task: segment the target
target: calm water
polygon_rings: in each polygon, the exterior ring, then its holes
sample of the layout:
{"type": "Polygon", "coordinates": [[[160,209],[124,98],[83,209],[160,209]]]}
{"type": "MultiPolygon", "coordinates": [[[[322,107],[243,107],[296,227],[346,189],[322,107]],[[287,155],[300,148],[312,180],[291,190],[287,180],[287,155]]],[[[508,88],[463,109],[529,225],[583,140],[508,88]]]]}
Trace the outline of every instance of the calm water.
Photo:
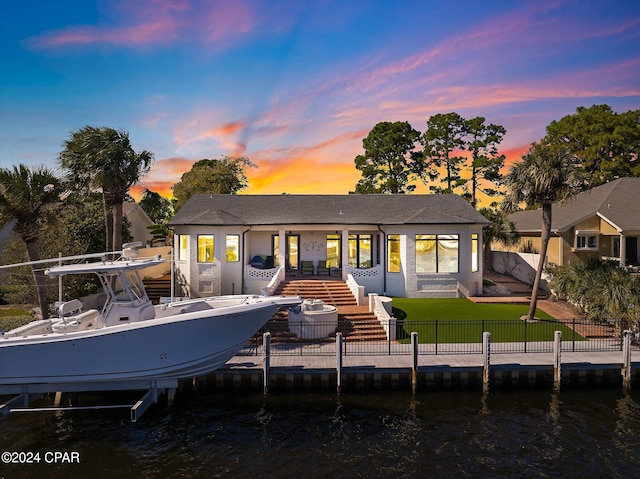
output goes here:
{"type": "Polygon", "coordinates": [[[59,413],[14,413],[0,423],[0,450],[41,452],[41,464],[7,465],[0,463],[0,478],[9,479],[25,477],[162,478],[335,478],[502,477],[631,478],[640,476],[640,391],[597,390],[492,392],[485,396],[480,391],[370,394],[336,396],[332,394],[243,395],[233,394],[183,394],[174,407],[159,406],[147,412],[138,424],[129,423],[127,410],[82,411],[59,413]],[[45,452],[78,453],[80,464],[44,464],[45,452]]]}

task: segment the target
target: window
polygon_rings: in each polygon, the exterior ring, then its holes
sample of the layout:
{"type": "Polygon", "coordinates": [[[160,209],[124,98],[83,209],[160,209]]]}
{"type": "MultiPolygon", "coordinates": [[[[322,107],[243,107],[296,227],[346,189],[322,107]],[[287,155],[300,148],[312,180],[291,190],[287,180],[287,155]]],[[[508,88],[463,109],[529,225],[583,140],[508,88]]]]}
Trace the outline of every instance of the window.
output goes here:
{"type": "Polygon", "coordinates": [[[214,235],[198,235],[197,240],[197,262],[202,263],[214,263],[214,235]]]}
{"type": "Polygon", "coordinates": [[[226,262],[239,262],[239,247],[240,239],[239,235],[226,235],[226,262]]]}
{"type": "Polygon", "coordinates": [[[372,235],[359,235],[349,235],[348,242],[348,262],[350,267],[359,268],[368,268],[372,267],[372,235]]]}
{"type": "Polygon", "coordinates": [[[400,255],[400,235],[388,235],[387,240],[387,272],[400,272],[401,268],[400,255]]]}
{"type": "Polygon", "coordinates": [[[576,249],[583,250],[595,250],[598,248],[597,241],[597,235],[582,235],[576,235],[576,249]]]}
{"type": "Polygon", "coordinates": [[[340,252],[341,236],[338,234],[328,234],[326,237],[326,254],[327,266],[333,268],[340,268],[340,252]]]}
{"type": "Polygon", "coordinates": [[[187,235],[179,235],[179,240],[178,260],[181,261],[186,261],[188,258],[187,252],[187,248],[189,236],[187,235]]]}
{"type": "Polygon", "coordinates": [[[479,272],[479,241],[478,234],[471,234],[471,252],[472,268],[472,272],[479,272]]]}
{"type": "Polygon", "coordinates": [[[620,241],[620,237],[616,236],[617,237],[613,237],[612,244],[612,257],[616,258],[620,258],[621,254],[621,250],[620,245],[621,245],[620,241]]]}
{"type": "Polygon", "coordinates": [[[437,235],[416,235],[416,273],[458,273],[458,255],[459,244],[458,235],[437,235]]]}

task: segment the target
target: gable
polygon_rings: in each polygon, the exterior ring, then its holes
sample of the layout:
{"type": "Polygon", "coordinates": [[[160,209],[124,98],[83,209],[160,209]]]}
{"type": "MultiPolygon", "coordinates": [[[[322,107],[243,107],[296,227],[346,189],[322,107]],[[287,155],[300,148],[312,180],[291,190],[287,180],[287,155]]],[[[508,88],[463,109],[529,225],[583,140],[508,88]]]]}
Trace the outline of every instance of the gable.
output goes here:
{"type": "MultiPolygon", "coordinates": [[[[591,217],[598,216],[622,233],[640,232],[640,209],[636,205],[640,204],[640,178],[621,178],[576,195],[564,203],[554,203],[552,211],[552,232],[565,232],[579,223],[586,221],[591,217]]],[[[509,219],[514,223],[518,232],[525,233],[540,232],[542,218],[541,209],[522,211],[509,215],[509,219]]]]}

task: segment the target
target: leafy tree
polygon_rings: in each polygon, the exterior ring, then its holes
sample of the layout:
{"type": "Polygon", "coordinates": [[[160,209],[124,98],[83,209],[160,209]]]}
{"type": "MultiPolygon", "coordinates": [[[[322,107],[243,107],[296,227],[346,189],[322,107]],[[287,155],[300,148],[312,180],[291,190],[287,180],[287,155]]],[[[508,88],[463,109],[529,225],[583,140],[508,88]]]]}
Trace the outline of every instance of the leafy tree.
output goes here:
{"type": "MultiPolygon", "coordinates": [[[[505,159],[505,155],[498,155],[498,145],[502,140],[506,133],[506,129],[500,125],[493,124],[485,125],[485,118],[479,116],[466,121],[467,148],[471,153],[471,202],[472,206],[476,207],[477,201],[477,191],[479,189],[479,181],[484,180],[495,186],[501,183],[502,177],[500,170],[504,165],[505,159]]],[[[481,190],[489,196],[495,196],[499,193],[497,189],[488,187],[481,190]]]]}
{"type": "Polygon", "coordinates": [[[590,182],[584,185],[584,189],[592,188],[620,177],[633,177],[640,176],[640,162],[639,158],[640,142],[640,110],[633,110],[620,114],[613,112],[609,105],[594,105],[589,108],[577,107],[576,114],[566,116],[558,121],[553,121],[546,129],[547,133],[544,141],[550,144],[563,145],[578,158],[579,166],[591,177],[590,182]]]}
{"type": "MultiPolygon", "coordinates": [[[[61,252],[64,257],[89,253],[105,252],[105,226],[102,214],[103,207],[101,194],[95,193],[74,192],[66,197],[63,202],[50,206],[42,217],[41,232],[38,243],[39,254],[41,258],[56,258],[61,252]]],[[[0,282],[2,286],[0,293],[6,301],[14,303],[32,303],[36,301],[32,283],[23,268],[10,268],[2,271],[0,282]]],[[[72,275],[65,278],[63,285],[63,299],[67,300],[96,292],[99,284],[95,275],[72,275]]],[[[15,264],[29,260],[17,235],[13,235],[0,245],[0,264],[15,264]]],[[[47,280],[48,303],[58,299],[58,282],[47,280]]],[[[123,224],[123,241],[131,241],[130,226],[126,218],[123,224]]]]}
{"type": "Polygon", "coordinates": [[[528,315],[529,320],[533,319],[536,310],[538,292],[551,232],[552,216],[552,204],[557,201],[564,201],[579,192],[584,182],[583,177],[576,168],[575,159],[567,149],[542,143],[533,143],[527,153],[522,157],[522,161],[513,164],[508,173],[506,179],[507,192],[503,200],[503,210],[507,213],[518,209],[520,204],[524,202],[529,206],[537,205],[542,207],[541,247],[540,258],[536,272],[528,315]]]}
{"type": "Polygon", "coordinates": [[[179,210],[193,194],[235,194],[248,186],[248,180],[246,176],[246,169],[258,167],[246,157],[233,157],[225,156],[221,159],[204,159],[196,162],[190,170],[182,175],[180,181],[173,186],[174,205],[175,211],[179,210]]]}
{"type": "Polygon", "coordinates": [[[154,223],[160,223],[168,221],[173,214],[173,206],[171,201],[157,193],[146,189],[143,194],[139,204],[142,209],[154,223]]]}
{"type": "Polygon", "coordinates": [[[140,206],[154,223],[153,225],[147,226],[152,236],[152,243],[160,241],[168,244],[171,232],[168,226],[168,222],[174,213],[172,202],[158,194],[147,189],[146,188],[139,203],[140,206]]]}
{"type": "Polygon", "coordinates": [[[79,130],[72,132],[70,138],[64,142],[64,148],[59,157],[60,164],[67,171],[69,180],[74,187],[92,190],[101,190],[103,195],[106,232],[106,246],[108,251],[119,249],[122,245],[123,203],[131,187],[138,182],[141,177],[147,174],[153,161],[153,154],[145,150],[138,153],[134,151],[131,145],[128,132],[106,127],[86,126],[79,130]]]}
{"type": "MultiPolygon", "coordinates": [[[[41,259],[38,245],[38,241],[42,231],[42,220],[47,208],[59,201],[59,196],[62,190],[61,183],[58,177],[50,170],[44,167],[38,167],[30,170],[26,165],[20,164],[12,169],[0,168],[0,223],[3,227],[11,221],[15,221],[13,229],[24,243],[29,261],[37,261],[41,259]]],[[[43,270],[32,264],[32,273],[37,292],[39,308],[44,319],[49,317],[46,289],[46,280],[43,270]]]]}
{"type": "Polygon", "coordinates": [[[491,222],[483,228],[483,252],[484,266],[486,270],[493,270],[492,253],[491,245],[496,241],[502,242],[505,246],[512,246],[517,244],[519,239],[519,235],[513,222],[509,220],[504,212],[496,209],[488,208],[482,208],[478,211],[491,222]]]}
{"type": "Polygon", "coordinates": [[[415,185],[409,184],[416,175],[416,162],[411,154],[419,137],[420,133],[412,128],[408,122],[381,122],[376,124],[367,137],[363,139],[364,154],[357,156],[354,160],[356,168],[361,171],[362,177],[356,185],[354,193],[406,193],[415,190],[415,185]]]}
{"type": "Polygon", "coordinates": [[[465,120],[458,114],[454,112],[443,114],[432,115],[427,122],[427,129],[421,137],[421,141],[424,147],[423,158],[424,163],[423,168],[424,175],[428,176],[430,180],[434,181],[440,177],[440,171],[444,166],[446,173],[445,178],[446,188],[435,186],[429,187],[433,191],[443,193],[453,193],[455,188],[462,186],[467,181],[461,178],[461,169],[466,161],[465,157],[453,153],[464,149],[466,144],[465,137],[467,133],[467,125],[465,120]]]}

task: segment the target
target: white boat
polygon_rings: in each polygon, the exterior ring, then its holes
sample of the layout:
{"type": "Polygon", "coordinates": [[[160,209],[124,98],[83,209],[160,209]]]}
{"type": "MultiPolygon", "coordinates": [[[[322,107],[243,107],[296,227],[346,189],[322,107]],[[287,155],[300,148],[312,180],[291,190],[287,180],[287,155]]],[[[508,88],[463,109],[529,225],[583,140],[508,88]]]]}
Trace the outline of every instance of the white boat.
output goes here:
{"type": "Polygon", "coordinates": [[[224,296],[172,302],[154,306],[148,298],[139,271],[165,261],[159,258],[139,259],[126,254],[126,248],[118,259],[50,267],[44,272],[49,276],[93,273],[99,277],[107,299],[101,310],[84,308],[79,299],[59,304],[57,318],[35,321],[2,334],[0,338],[0,390],[11,390],[11,386],[46,385],[52,391],[57,391],[56,385],[90,384],[129,381],[174,380],[199,376],[217,369],[237,353],[260,327],[280,308],[299,304],[302,300],[298,297],[245,295],[224,296]]]}

